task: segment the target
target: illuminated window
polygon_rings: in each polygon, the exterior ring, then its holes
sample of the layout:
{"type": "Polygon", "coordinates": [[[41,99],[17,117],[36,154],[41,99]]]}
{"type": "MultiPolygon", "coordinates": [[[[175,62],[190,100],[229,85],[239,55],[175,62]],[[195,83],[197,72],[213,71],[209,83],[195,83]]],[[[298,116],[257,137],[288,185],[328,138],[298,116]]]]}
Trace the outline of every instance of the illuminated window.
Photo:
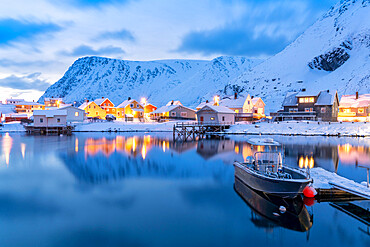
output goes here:
{"type": "Polygon", "coordinates": [[[77,112],[75,112],[75,116],[78,117],[79,115],[79,113],[77,112]]]}
{"type": "Polygon", "coordinates": [[[321,108],[321,113],[326,113],[326,108],[324,107],[321,108]]]}
{"type": "Polygon", "coordinates": [[[313,112],[313,108],[305,108],[305,112],[313,112]]]}
{"type": "Polygon", "coordinates": [[[314,103],[314,98],[312,96],[310,99],[309,97],[309,102],[312,103],[314,103]]]}
{"type": "Polygon", "coordinates": [[[364,113],[364,109],[363,108],[359,108],[358,111],[358,113],[364,113]]]}
{"type": "Polygon", "coordinates": [[[299,98],[299,103],[304,103],[304,98],[299,98]]]}
{"type": "Polygon", "coordinates": [[[216,119],[213,117],[211,117],[210,120],[213,121],[216,119]]]}
{"type": "Polygon", "coordinates": [[[343,112],[346,113],[350,113],[352,111],[349,109],[343,109],[343,112]]]}
{"type": "Polygon", "coordinates": [[[97,113],[96,111],[96,115],[99,115],[98,111],[97,113]]]}
{"type": "Polygon", "coordinates": [[[239,113],[239,110],[235,110],[235,113],[239,113]]]}

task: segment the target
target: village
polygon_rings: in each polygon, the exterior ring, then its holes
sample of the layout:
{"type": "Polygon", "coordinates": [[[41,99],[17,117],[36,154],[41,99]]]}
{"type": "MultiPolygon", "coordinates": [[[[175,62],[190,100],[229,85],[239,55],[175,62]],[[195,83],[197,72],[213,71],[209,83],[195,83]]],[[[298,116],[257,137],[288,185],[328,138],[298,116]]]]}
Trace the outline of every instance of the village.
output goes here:
{"type": "MultiPolygon", "coordinates": [[[[138,100],[130,98],[117,105],[107,98],[103,97],[91,101],[87,100],[79,106],[75,104],[66,104],[62,98],[45,98],[43,104],[35,102],[28,102],[22,99],[6,99],[2,106],[1,118],[3,123],[21,123],[25,128],[37,132],[47,129],[51,132],[59,132],[67,129],[72,131],[77,125],[81,129],[84,124],[99,123],[101,127],[106,123],[118,123],[122,125],[135,123],[137,127],[144,123],[167,123],[186,122],[201,125],[226,126],[228,128],[235,125],[239,131],[243,124],[296,121],[300,122],[315,121],[328,124],[338,122],[361,122],[365,123],[370,121],[370,94],[365,94],[341,95],[340,100],[337,92],[324,91],[310,92],[303,90],[287,94],[279,111],[265,114],[265,104],[262,98],[248,95],[244,96],[236,93],[234,95],[221,97],[217,95],[211,99],[200,103],[195,109],[185,106],[178,100],[172,100],[163,106],[156,106],[152,104],[145,98],[138,100]]],[[[260,127],[255,124],[255,128],[260,127]]],[[[97,130],[106,130],[101,128],[97,130]]]]}

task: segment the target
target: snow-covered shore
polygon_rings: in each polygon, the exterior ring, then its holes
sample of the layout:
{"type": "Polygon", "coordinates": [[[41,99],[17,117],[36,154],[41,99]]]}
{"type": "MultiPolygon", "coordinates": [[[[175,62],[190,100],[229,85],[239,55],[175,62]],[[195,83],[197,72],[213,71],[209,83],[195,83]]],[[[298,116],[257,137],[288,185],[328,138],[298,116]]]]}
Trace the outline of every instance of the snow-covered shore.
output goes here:
{"type": "Polygon", "coordinates": [[[346,122],[341,123],[337,122],[331,123],[326,122],[306,121],[302,122],[292,121],[288,121],[286,122],[270,122],[272,123],[265,122],[253,124],[237,123],[230,128],[227,132],[229,134],[252,134],[275,135],[287,135],[326,136],[350,136],[354,137],[361,136],[370,136],[370,123],[366,123],[354,122],[356,123],[346,122]]]}
{"type": "Polygon", "coordinates": [[[10,123],[4,123],[2,127],[0,127],[0,133],[9,132],[22,132],[26,131],[24,127],[19,123],[21,122],[12,122],[10,123]]]}

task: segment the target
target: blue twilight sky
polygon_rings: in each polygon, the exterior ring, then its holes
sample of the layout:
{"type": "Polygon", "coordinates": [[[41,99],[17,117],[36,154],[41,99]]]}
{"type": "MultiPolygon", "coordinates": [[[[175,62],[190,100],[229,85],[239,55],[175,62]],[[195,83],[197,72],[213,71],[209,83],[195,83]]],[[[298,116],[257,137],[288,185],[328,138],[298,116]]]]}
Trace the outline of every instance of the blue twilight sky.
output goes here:
{"type": "Polygon", "coordinates": [[[79,57],[93,55],[132,60],[146,60],[176,58],[195,59],[210,59],[222,55],[235,55],[251,57],[269,57],[279,52],[292,41],[334,4],[338,0],[31,0],[0,0],[0,100],[6,97],[24,97],[28,99],[36,99],[52,83],[59,79],[72,63],[79,57]]]}

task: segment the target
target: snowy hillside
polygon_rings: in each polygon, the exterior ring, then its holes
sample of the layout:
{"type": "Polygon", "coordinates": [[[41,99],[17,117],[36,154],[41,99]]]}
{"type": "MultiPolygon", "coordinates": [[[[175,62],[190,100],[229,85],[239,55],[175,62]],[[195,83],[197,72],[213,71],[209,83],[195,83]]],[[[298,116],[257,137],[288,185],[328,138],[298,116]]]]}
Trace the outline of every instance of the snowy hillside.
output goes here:
{"type": "Polygon", "coordinates": [[[243,74],[228,86],[227,94],[231,94],[234,90],[250,93],[262,97],[267,104],[267,112],[278,110],[286,93],[304,88],[308,90],[324,90],[329,89],[333,91],[338,90],[339,96],[343,94],[354,94],[357,90],[361,93],[370,93],[370,0],[343,0],[330,9],[326,14],[281,52],[243,74]]]}
{"type": "Polygon", "coordinates": [[[62,97],[68,103],[76,102],[81,103],[86,99],[91,100],[104,96],[110,98],[116,105],[130,97],[138,99],[145,96],[152,103],[159,106],[164,104],[171,100],[179,100],[184,104],[191,106],[197,105],[205,94],[214,95],[219,89],[223,89],[225,85],[241,74],[262,61],[259,60],[251,60],[241,57],[220,57],[211,61],[183,60],[170,60],[152,61],[144,62],[119,60],[100,57],[85,57],[79,59],[72,65],[61,79],[46,90],[45,94],[38,100],[42,102],[44,97],[62,97]]]}

